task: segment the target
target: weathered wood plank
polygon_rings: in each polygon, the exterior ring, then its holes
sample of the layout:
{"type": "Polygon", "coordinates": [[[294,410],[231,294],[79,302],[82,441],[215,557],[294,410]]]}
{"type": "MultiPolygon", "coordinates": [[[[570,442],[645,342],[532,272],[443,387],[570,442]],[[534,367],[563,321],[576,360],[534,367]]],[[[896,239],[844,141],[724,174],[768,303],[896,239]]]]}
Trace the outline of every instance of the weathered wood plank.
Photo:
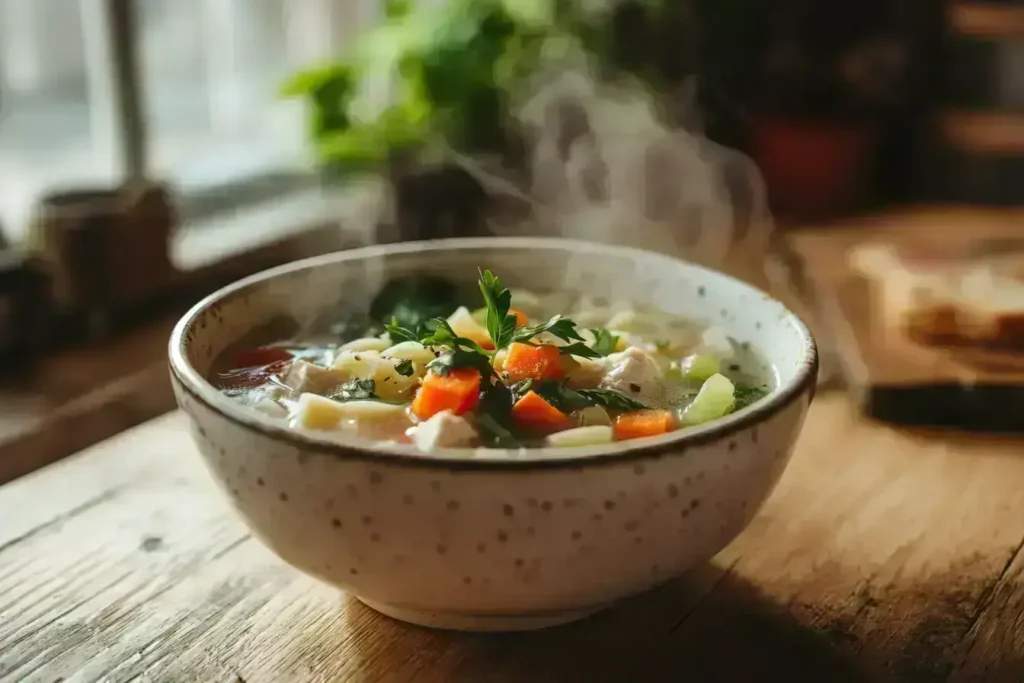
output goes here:
{"type": "Polygon", "coordinates": [[[766,674],[792,681],[988,681],[1019,680],[1021,637],[1011,631],[1019,618],[1019,548],[1024,535],[1024,465],[1019,442],[993,439],[945,440],[869,424],[851,412],[845,397],[825,395],[814,406],[796,456],[779,489],[744,535],[706,567],[585,622],[532,635],[488,636],[432,632],[391,621],[284,565],[248,535],[213,489],[192,448],[180,414],[160,419],[0,489],[0,509],[19,511],[0,518],[0,681],[310,681],[594,681],[761,680],[766,674]]]}
{"type": "Polygon", "coordinates": [[[982,613],[958,650],[960,658],[953,674],[949,679],[950,683],[965,683],[990,680],[1024,681],[1024,543],[1018,545],[1012,560],[1007,563],[997,582],[981,603],[982,613]]]}

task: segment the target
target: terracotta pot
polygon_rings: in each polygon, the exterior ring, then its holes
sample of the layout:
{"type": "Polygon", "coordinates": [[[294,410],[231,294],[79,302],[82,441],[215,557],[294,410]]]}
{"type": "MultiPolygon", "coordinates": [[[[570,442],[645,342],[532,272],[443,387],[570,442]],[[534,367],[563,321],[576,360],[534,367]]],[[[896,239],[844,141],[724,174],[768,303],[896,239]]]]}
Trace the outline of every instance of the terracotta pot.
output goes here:
{"type": "Polygon", "coordinates": [[[804,217],[821,217],[842,213],[853,209],[862,197],[867,166],[873,146],[874,137],[869,127],[846,122],[818,121],[797,121],[778,119],[758,119],[752,126],[752,153],[764,176],[773,210],[782,214],[804,217]]]}

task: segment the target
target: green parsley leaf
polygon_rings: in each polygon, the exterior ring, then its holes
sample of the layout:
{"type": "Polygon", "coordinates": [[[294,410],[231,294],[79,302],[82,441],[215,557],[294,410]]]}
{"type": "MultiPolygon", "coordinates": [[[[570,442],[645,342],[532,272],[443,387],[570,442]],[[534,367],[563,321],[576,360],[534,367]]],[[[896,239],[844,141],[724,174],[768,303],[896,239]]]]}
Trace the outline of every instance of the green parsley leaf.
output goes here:
{"type": "Polygon", "coordinates": [[[595,337],[595,341],[592,346],[593,350],[600,356],[607,356],[615,352],[619,341],[619,337],[603,327],[598,327],[591,330],[595,337]]]}
{"type": "Polygon", "coordinates": [[[512,396],[512,402],[515,403],[533,388],[535,381],[531,379],[525,379],[513,384],[508,387],[512,396]]]}
{"type": "Polygon", "coordinates": [[[415,331],[401,325],[396,317],[392,317],[391,322],[386,324],[385,328],[393,345],[408,341],[419,341],[420,335],[415,331]]]}
{"type": "Polygon", "coordinates": [[[585,358],[594,359],[602,357],[599,352],[581,342],[574,342],[574,343],[559,347],[560,353],[564,355],[573,355],[585,358]]]}
{"type": "Polygon", "coordinates": [[[519,442],[515,435],[515,425],[512,419],[512,408],[515,398],[510,388],[499,382],[491,385],[484,390],[477,411],[477,425],[484,442],[495,447],[510,448],[520,446],[519,442]]]}
{"type": "Polygon", "coordinates": [[[491,376],[494,372],[489,356],[459,347],[436,358],[427,365],[428,369],[438,375],[447,375],[451,370],[463,368],[476,368],[484,378],[491,376]]]}
{"type": "Polygon", "coordinates": [[[587,399],[578,392],[568,387],[565,381],[555,381],[549,380],[536,383],[530,388],[557,409],[565,413],[569,413],[592,405],[587,399]]]}
{"type": "Polygon", "coordinates": [[[412,361],[408,359],[403,359],[395,364],[395,371],[400,375],[404,377],[409,377],[413,375],[414,371],[414,367],[412,361]]]}
{"type": "Polygon", "coordinates": [[[480,271],[479,288],[485,304],[485,315],[484,324],[497,350],[504,348],[513,340],[513,336],[516,332],[516,316],[509,316],[508,312],[511,305],[511,293],[503,287],[499,278],[488,270],[480,271]]]}
{"type": "Polygon", "coordinates": [[[565,342],[585,341],[576,329],[576,323],[559,315],[555,315],[546,322],[531,326],[525,326],[515,330],[510,341],[524,343],[543,333],[549,333],[565,342]]]}
{"type": "Polygon", "coordinates": [[[469,350],[487,356],[488,352],[475,342],[467,338],[458,336],[451,327],[447,320],[443,318],[436,318],[428,322],[434,328],[424,332],[419,341],[426,347],[439,346],[469,350]]]}
{"type": "Polygon", "coordinates": [[[581,389],[577,392],[590,401],[590,405],[596,405],[619,411],[634,411],[648,409],[647,405],[636,399],[616,391],[607,389],[581,389]]]}
{"type": "Polygon", "coordinates": [[[549,381],[535,383],[524,391],[532,390],[561,411],[568,413],[592,406],[598,406],[617,411],[633,411],[648,408],[645,404],[638,400],[616,391],[608,389],[573,389],[568,387],[565,381],[549,381]]]}
{"type": "Polygon", "coordinates": [[[481,436],[489,446],[499,448],[514,448],[519,446],[520,442],[515,437],[512,432],[495,419],[491,414],[482,413],[477,416],[477,426],[481,436]]]}
{"type": "Polygon", "coordinates": [[[375,382],[371,379],[358,379],[339,385],[328,397],[336,401],[342,402],[360,400],[372,400],[378,398],[375,393],[375,382]]]}

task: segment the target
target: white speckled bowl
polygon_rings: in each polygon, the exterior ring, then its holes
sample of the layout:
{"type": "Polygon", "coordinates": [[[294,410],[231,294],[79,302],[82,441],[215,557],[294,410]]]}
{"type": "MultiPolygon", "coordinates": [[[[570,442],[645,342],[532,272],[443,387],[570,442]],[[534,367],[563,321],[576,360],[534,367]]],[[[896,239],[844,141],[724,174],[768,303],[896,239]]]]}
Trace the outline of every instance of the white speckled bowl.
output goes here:
{"type": "Polygon", "coordinates": [[[725,275],[653,253],[565,240],[525,238],[487,238],[436,241],[359,249],[305,260],[249,277],[204,299],[179,322],[170,340],[171,375],[179,405],[190,416],[194,438],[215,479],[256,536],[292,566],[352,593],[371,607],[398,619],[428,626],[463,630],[526,630],[573,621],[676,576],[717,553],[746,526],[782,475],[815,389],[817,358],[813,339],[801,321],[769,296],[725,275]],[[212,360],[255,330],[292,321],[303,324],[331,310],[363,308],[388,277],[414,272],[440,274],[472,284],[479,266],[493,269],[508,284],[540,291],[561,288],[635,302],[719,325],[740,341],[749,341],[771,365],[779,385],[769,397],[720,421],[656,438],[599,448],[543,449],[536,460],[511,460],[500,451],[470,460],[460,450],[426,455],[404,446],[383,447],[354,439],[291,429],[220,394],[206,379],[212,360]]]}

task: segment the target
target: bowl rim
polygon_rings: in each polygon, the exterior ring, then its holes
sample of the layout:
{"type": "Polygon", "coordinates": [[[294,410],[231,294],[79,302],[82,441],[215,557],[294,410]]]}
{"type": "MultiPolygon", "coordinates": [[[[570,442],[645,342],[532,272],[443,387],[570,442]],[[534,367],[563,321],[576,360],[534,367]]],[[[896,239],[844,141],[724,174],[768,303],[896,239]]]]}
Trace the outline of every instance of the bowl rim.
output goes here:
{"type": "Polygon", "coordinates": [[[620,464],[625,460],[638,463],[725,439],[748,428],[763,423],[808,393],[814,399],[819,360],[816,343],[805,323],[786,306],[758,288],[728,274],[677,257],[641,249],[553,237],[472,237],[415,241],[362,247],[304,258],[256,273],[219,289],[200,300],[177,322],[169,339],[169,364],[172,381],[183,391],[215,413],[237,425],[301,451],[333,455],[345,459],[368,460],[383,465],[401,465],[449,470],[527,470],[573,468],[620,464]],[[696,427],[680,429],[661,436],[597,446],[528,448],[538,457],[510,457],[508,452],[519,453],[519,449],[489,449],[475,448],[445,449],[428,454],[408,444],[378,444],[362,438],[290,427],[221,393],[187,361],[187,331],[195,320],[209,308],[254,285],[301,270],[399,254],[486,248],[556,249],[574,252],[623,256],[660,261],[731,281],[734,286],[748,291],[780,309],[786,322],[794,327],[803,342],[802,357],[795,375],[762,399],[730,415],[696,427]]]}

